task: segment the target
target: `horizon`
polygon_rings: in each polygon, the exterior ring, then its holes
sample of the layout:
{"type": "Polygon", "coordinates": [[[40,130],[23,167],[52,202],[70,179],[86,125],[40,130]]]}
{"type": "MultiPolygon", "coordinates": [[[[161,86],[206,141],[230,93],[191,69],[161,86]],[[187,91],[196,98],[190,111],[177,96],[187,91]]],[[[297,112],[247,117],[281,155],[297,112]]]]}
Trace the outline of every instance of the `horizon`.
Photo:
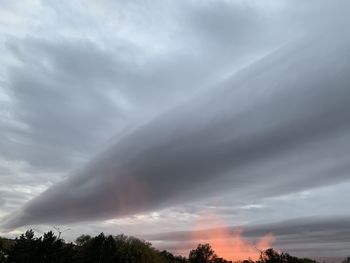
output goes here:
{"type": "MultiPolygon", "coordinates": [[[[296,255],[292,255],[287,251],[275,250],[271,247],[267,247],[262,250],[249,241],[243,238],[239,241],[250,245],[252,249],[256,250],[258,253],[256,256],[248,253],[244,255],[232,253],[232,251],[228,254],[219,254],[223,252],[221,248],[217,246],[218,251],[213,249],[214,245],[207,242],[211,242],[214,240],[212,238],[208,239],[200,239],[200,243],[193,242],[190,251],[185,250],[181,252],[178,249],[176,253],[170,251],[165,248],[164,249],[155,247],[154,245],[145,239],[136,236],[136,239],[144,243],[157,250],[159,254],[166,252],[171,254],[176,257],[183,257],[183,259],[189,259],[191,252],[198,248],[202,245],[209,245],[213,250],[215,257],[219,259],[227,260],[230,262],[225,262],[223,263],[237,262],[241,263],[245,260],[249,260],[253,262],[260,262],[262,254],[266,252],[271,249],[275,251],[281,255],[288,255],[293,257],[296,255]]],[[[28,231],[32,231],[35,239],[43,243],[44,236],[51,232],[56,239],[56,242],[61,242],[65,243],[66,241],[62,236],[62,234],[71,229],[62,229],[55,227],[47,232],[38,234],[38,232],[33,229],[26,230],[26,233],[22,233],[20,238],[18,235],[15,239],[7,238],[4,239],[0,237],[0,241],[4,240],[5,241],[19,242],[17,240],[22,238],[26,236],[28,231]]],[[[112,236],[115,240],[126,238],[135,238],[132,236],[128,236],[121,234],[114,235],[110,233],[104,233],[102,232],[94,237],[89,235],[83,234],[73,240],[69,241],[72,244],[77,247],[85,246],[89,241],[96,238],[101,235],[105,237],[112,236]]],[[[325,257],[309,256],[299,258],[299,260],[315,260],[315,263],[319,262],[330,263],[346,262],[345,260],[350,258],[350,257],[345,258],[339,257],[325,257]]],[[[201,230],[205,235],[209,234],[203,232],[207,230],[201,230]]],[[[237,250],[233,252],[240,252],[240,250],[237,250]]]]}

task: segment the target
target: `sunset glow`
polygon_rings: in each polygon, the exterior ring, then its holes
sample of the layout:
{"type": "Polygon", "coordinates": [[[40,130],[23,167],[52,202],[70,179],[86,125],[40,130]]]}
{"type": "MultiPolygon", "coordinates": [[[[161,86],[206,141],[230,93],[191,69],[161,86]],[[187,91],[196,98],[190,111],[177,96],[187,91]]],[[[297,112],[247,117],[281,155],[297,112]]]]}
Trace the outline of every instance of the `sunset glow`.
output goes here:
{"type": "Polygon", "coordinates": [[[204,230],[193,231],[192,234],[191,239],[196,240],[201,243],[209,243],[212,247],[218,256],[228,260],[234,261],[247,259],[258,260],[261,252],[269,248],[274,244],[275,238],[271,232],[266,234],[258,240],[252,241],[243,237],[244,229],[232,230],[219,216],[206,214],[201,216],[200,220],[198,220],[198,229],[202,229],[210,225],[215,225],[215,228],[204,230]]]}

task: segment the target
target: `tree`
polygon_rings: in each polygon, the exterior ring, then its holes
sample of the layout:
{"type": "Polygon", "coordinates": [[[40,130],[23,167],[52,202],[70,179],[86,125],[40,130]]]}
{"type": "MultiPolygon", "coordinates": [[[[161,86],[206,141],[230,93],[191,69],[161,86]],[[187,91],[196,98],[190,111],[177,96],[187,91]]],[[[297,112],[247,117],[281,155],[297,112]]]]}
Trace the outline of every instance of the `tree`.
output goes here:
{"type": "MultiPolygon", "coordinates": [[[[228,261],[222,258],[216,258],[212,261],[215,263],[232,263],[232,261],[228,261]]],[[[244,260],[243,263],[245,263],[244,260]]]]}
{"type": "Polygon", "coordinates": [[[88,242],[90,239],[91,241],[91,236],[89,235],[83,235],[79,236],[78,238],[76,238],[75,242],[78,246],[82,246],[88,242]]]}
{"type": "Polygon", "coordinates": [[[4,247],[4,243],[1,237],[0,240],[0,263],[4,263],[5,261],[5,254],[4,247]]]}
{"type": "Polygon", "coordinates": [[[171,253],[165,250],[164,250],[159,253],[163,259],[167,261],[168,262],[174,262],[175,260],[175,256],[171,253]]]}
{"type": "Polygon", "coordinates": [[[278,252],[271,248],[269,248],[264,252],[262,258],[263,256],[263,262],[270,263],[279,263],[284,262],[282,255],[278,253],[278,252]]]}
{"type": "Polygon", "coordinates": [[[206,244],[199,244],[196,249],[190,251],[189,256],[189,262],[192,263],[210,263],[214,262],[215,258],[217,258],[217,257],[214,251],[208,243],[206,244]]]}
{"type": "Polygon", "coordinates": [[[79,257],[81,261],[81,262],[92,263],[99,263],[103,261],[101,261],[102,255],[102,251],[103,243],[105,242],[106,238],[104,234],[105,233],[100,233],[99,235],[86,241],[81,248],[79,257]]]}
{"type": "Polygon", "coordinates": [[[24,263],[39,262],[38,257],[38,245],[41,240],[34,237],[34,233],[33,230],[28,230],[18,238],[15,239],[15,243],[9,251],[8,256],[7,262],[24,263]]]}
{"type": "Polygon", "coordinates": [[[57,259],[57,255],[59,251],[59,250],[62,246],[62,242],[56,243],[56,237],[52,231],[47,232],[49,233],[44,233],[42,240],[41,239],[39,243],[38,241],[38,257],[40,258],[40,262],[46,262],[50,263],[57,259]]]}
{"type": "Polygon", "coordinates": [[[160,254],[157,250],[152,247],[150,243],[144,241],[134,237],[128,237],[124,235],[120,235],[115,237],[117,250],[116,253],[116,263],[126,263],[124,262],[133,263],[146,263],[150,262],[155,263],[163,263],[167,262],[160,254]]]}
{"type": "Polygon", "coordinates": [[[164,262],[171,263],[186,263],[188,262],[186,258],[181,256],[175,256],[171,253],[165,250],[164,250],[159,253],[164,262]]]}
{"type": "Polygon", "coordinates": [[[271,248],[263,252],[262,257],[258,262],[259,263],[317,263],[317,261],[311,259],[305,258],[299,258],[291,256],[287,253],[280,253],[271,248]]]}
{"type": "Polygon", "coordinates": [[[103,241],[102,245],[101,250],[100,262],[107,263],[111,263],[115,261],[116,255],[116,242],[114,238],[110,235],[103,241]]]}

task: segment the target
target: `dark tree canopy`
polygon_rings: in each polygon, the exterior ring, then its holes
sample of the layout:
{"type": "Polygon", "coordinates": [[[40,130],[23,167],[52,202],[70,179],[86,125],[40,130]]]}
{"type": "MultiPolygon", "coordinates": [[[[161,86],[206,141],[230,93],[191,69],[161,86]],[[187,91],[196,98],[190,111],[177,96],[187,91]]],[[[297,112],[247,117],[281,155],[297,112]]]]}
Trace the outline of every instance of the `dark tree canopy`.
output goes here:
{"type": "Polygon", "coordinates": [[[300,258],[294,257],[292,256],[287,253],[280,253],[271,248],[264,251],[264,252],[261,259],[260,258],[259,263],[318,263],[314,260],[313,260],[305,258],[300,258]]]}
{"type": "Polygon", "coordinates": [[[215,261],[213,260],[217,257],[214,250],[213,250],[209,244],[199,244],[196,249],[190,251],[189,256],[189,262],[192,263],[211,263],[215,261]]]}

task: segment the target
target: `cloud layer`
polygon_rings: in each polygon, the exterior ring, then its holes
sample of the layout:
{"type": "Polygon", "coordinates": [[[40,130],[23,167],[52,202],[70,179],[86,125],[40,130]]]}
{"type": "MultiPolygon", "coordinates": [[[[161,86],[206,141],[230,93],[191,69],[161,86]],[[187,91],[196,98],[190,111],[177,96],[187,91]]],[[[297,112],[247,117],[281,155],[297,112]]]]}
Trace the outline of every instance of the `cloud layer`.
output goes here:
{"type": "MultiPolygon", "coordinates": [[[[344,255],[348,252],[350,231],[349,221],[347,217],[321,218],[309,217],[271,223],[251,226],[236,226],[225,229],[229,231],[226,237],[227,239],[234,238],[238,231],[241,231],[242,239],[251,242],[255,242],[268,233],[273,233],[275,240],[273,246],[280,250],[306,257],[317,257],[321,258],[326,256],[333,257],[344,255]],[[332,249],[331,253],[329,250],[330,246],[332,249]]],[[[190,231],[183,231],[162,233],[143,236],[148,240],[161,244],[161,247],[170,247],[175,251],[181,252],[185,247],[193,247],[199,242],[203,242],[203,240],[209,240],[214,233],[219,231],[219,228],[209,228],[204,230],[190,231]]]]}
{"type": "Polygon", "coordinates": [[[350,65],[346,56],[349,52],[347,35],[335,41],[332,33],[321,37],[317,36],[290,43],[236,74],[217,86],[169,111],[127,134],[98,156],[77,174],[55,185],[29,203],[7,222],[7,226],[16,227],[26,224],[71,222],[127,215],[176,204],[208,195],[223,190],[237,191],[243,197],[253,195],[257,198],[276,195],[347,179],[348,161],[343,155],[347,147],[349,126],[347,119],[350,112],[349,75],[350,65]],[[279,158],[289,156],[293,161],[292,166],[279,158]],[[251,184],[250,188],[241,193],[238,189],[251,184]],[[299,170],[307,170],[308,175],[293,173],[299,170]],[[321,167],[324,160],[328,160],[327,168],[321,167]]]}

